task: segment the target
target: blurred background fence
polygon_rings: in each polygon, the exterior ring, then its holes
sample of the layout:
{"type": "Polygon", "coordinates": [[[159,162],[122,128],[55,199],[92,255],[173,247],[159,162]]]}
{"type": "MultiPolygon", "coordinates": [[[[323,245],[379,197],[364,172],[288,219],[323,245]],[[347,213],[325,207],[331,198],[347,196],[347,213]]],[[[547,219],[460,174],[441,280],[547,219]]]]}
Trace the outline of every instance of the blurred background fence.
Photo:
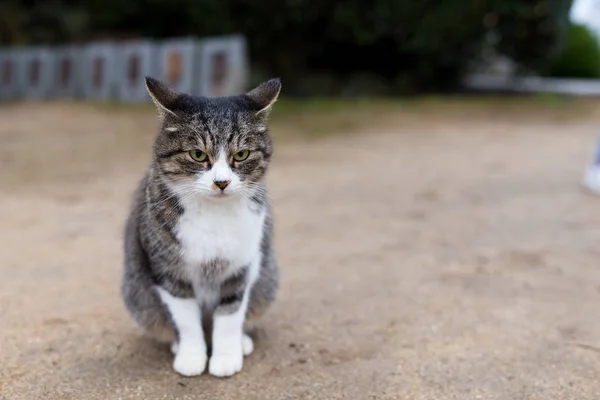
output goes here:
{"type": "MultiPolygon", "coordinates": [[[[387,0],[266,0],[259,2],[243,0],[91,0],[82,2],[61,0],[45,1],[6,0],[0,3],[0,45],[10,49],[19,49],[25,46],[80,46],[92,42],[136,41],[140,46],[178,37],[183,50],[186,38],[203,38],[235,35],[237,46],[248,47],[250,74],[240,73],[233,88],[253,84],[272,75],[284,78],[287,95],[308,96],[394,95],[457,90],[468,74],[506,74],[517,76],[600,78],[600,53],[596,31],[571,19],[573,0],[453,0],[431,1],[387,0]]],[[[159,55],[154,54],[154,72],[167,69],[159,55]]],[[[193,78],[198,81],[207,79],[198,67],[193,78]]],[[[575,0],[579,4],[588,3],[593,8],[597,0],[575,0]]],[[[198,84],[188,84],[195,92],[204,93],[198,84]]],[[[96,52],[108,51],[106,45],[95,45],[96,52]]],[[[117,65],[115,75],[127,69],[124,65],[117,65]]],[[[245,56],[236,56],[240,66],[245,65],[245,56]]],[[[239,47],[230,54],[247,54],[239,47]]],[[[212,64],[218,70],[219,60],[216,56],[212,64]]],[[[182,53],[189,55],[194,44],[182,53]]],[[[93,71],[93,64],[84,68],[93,71]]]]}
{"type": "Polygon", "coordinates": [[[245,39],[241,34],[207,38],[183,37],[161,40],[117,40],[95,41],[84,44],[24,46],[0,50],[0,98],[8,100],[23,99],[56,99],[118,100],[125,102],[148,102],[149,98],[145,90],[144,76],[157,77],[182,92],[206,96],[232,95],[245,89],[247,77],[247,56],[245,39]]]}

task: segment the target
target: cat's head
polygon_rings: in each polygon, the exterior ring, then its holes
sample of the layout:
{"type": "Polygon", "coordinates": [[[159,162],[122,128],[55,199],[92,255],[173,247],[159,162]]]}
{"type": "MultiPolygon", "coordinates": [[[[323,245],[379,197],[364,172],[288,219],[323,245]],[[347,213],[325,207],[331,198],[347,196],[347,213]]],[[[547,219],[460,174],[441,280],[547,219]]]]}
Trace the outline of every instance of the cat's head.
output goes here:
{"type": "Polygon", "coordinates": [[[146,78],[146,87],[158,109],[162,122],[162,126],[154,146],[154,164],[156,172],[160,174],[169,187],[181,197],[201,196],[210,199],[218,200],[253,196],[262,189],[261,182],[267,170],[272,154],[272,144],[268,133],[267,120],[272,106],[278,97],[281,87],[280,81],[276,79],[269,80],[247,93],[236,96],[209,98],[192,96],[177,92],[163,83],[151,78],[146,78]]]}

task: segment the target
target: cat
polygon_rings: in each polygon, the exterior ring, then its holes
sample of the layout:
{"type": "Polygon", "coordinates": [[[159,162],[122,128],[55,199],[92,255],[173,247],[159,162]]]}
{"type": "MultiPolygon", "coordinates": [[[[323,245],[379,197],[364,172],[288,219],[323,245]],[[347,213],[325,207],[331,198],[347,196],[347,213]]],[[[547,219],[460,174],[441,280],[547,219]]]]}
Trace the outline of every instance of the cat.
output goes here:
{"type": "Polygon", "coordinates": [[[280,79],[271,79],[245,94],[223,97],[197,97],[177,92],[167,85],[150,77],[145,77],[146,87],[159,112],[161,127],[154,144],[152,161],[134,196],[132,208],[126,224],[124,246],[125,257],[121,292],[127,311],[146,334],[160,341],[170,343],[174,356],[173,369],[183,376],[202,375],[208,362],[208,372],[215,377],[229,377],[242,370],[244,356],[252,353],[254,344],[247,330],[269,307],[275,299],[279,284],[279,272],[272,241],[273,223],[271,208],[264,179],[272,156],[272,143],[268,130],[268,117],[281,89],[280,79]],[[210,360],[202,322],[213,345],[210,360]]]}

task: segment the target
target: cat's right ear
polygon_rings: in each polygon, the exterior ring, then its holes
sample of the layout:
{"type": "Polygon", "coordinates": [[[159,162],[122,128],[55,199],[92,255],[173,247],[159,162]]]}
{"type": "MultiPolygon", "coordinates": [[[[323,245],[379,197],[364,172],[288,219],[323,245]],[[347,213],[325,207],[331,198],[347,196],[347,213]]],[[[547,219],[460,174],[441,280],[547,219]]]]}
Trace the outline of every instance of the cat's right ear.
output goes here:
{"type": "Polygon", "coordinates": [[[162,117],[167,113],[177,116],[173,110],[176,103],[180,96],[181,95],[167,85],[151,77],[145,77],[145,82],[146,88],[153,101],[157,107],[159,113],[162,117]]]}

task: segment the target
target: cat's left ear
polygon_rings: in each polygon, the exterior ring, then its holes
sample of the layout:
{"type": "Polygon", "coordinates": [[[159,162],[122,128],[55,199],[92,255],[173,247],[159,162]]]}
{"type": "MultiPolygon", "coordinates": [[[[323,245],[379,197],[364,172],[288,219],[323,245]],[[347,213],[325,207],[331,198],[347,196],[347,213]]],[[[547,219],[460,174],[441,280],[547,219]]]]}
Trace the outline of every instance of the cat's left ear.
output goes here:
{"type": "Polygon", "coordinates": [[[167,85],[155,79],[146,76],[145,81],[146,88],[150,96],[157,107],[157,108],[162,117],[166,112],[176,116],[174,109],[181,95],[167,85]]]}
{"type": "Polygon", "coordinates": [[[281,90],[281,84],[280,79],[275,78],[263,83],[245,94],[245,96],[251,100],[254,109],[256,109],[256,114],[268,114],[270,111],[272,106],[276,101],[281,90]]]}

